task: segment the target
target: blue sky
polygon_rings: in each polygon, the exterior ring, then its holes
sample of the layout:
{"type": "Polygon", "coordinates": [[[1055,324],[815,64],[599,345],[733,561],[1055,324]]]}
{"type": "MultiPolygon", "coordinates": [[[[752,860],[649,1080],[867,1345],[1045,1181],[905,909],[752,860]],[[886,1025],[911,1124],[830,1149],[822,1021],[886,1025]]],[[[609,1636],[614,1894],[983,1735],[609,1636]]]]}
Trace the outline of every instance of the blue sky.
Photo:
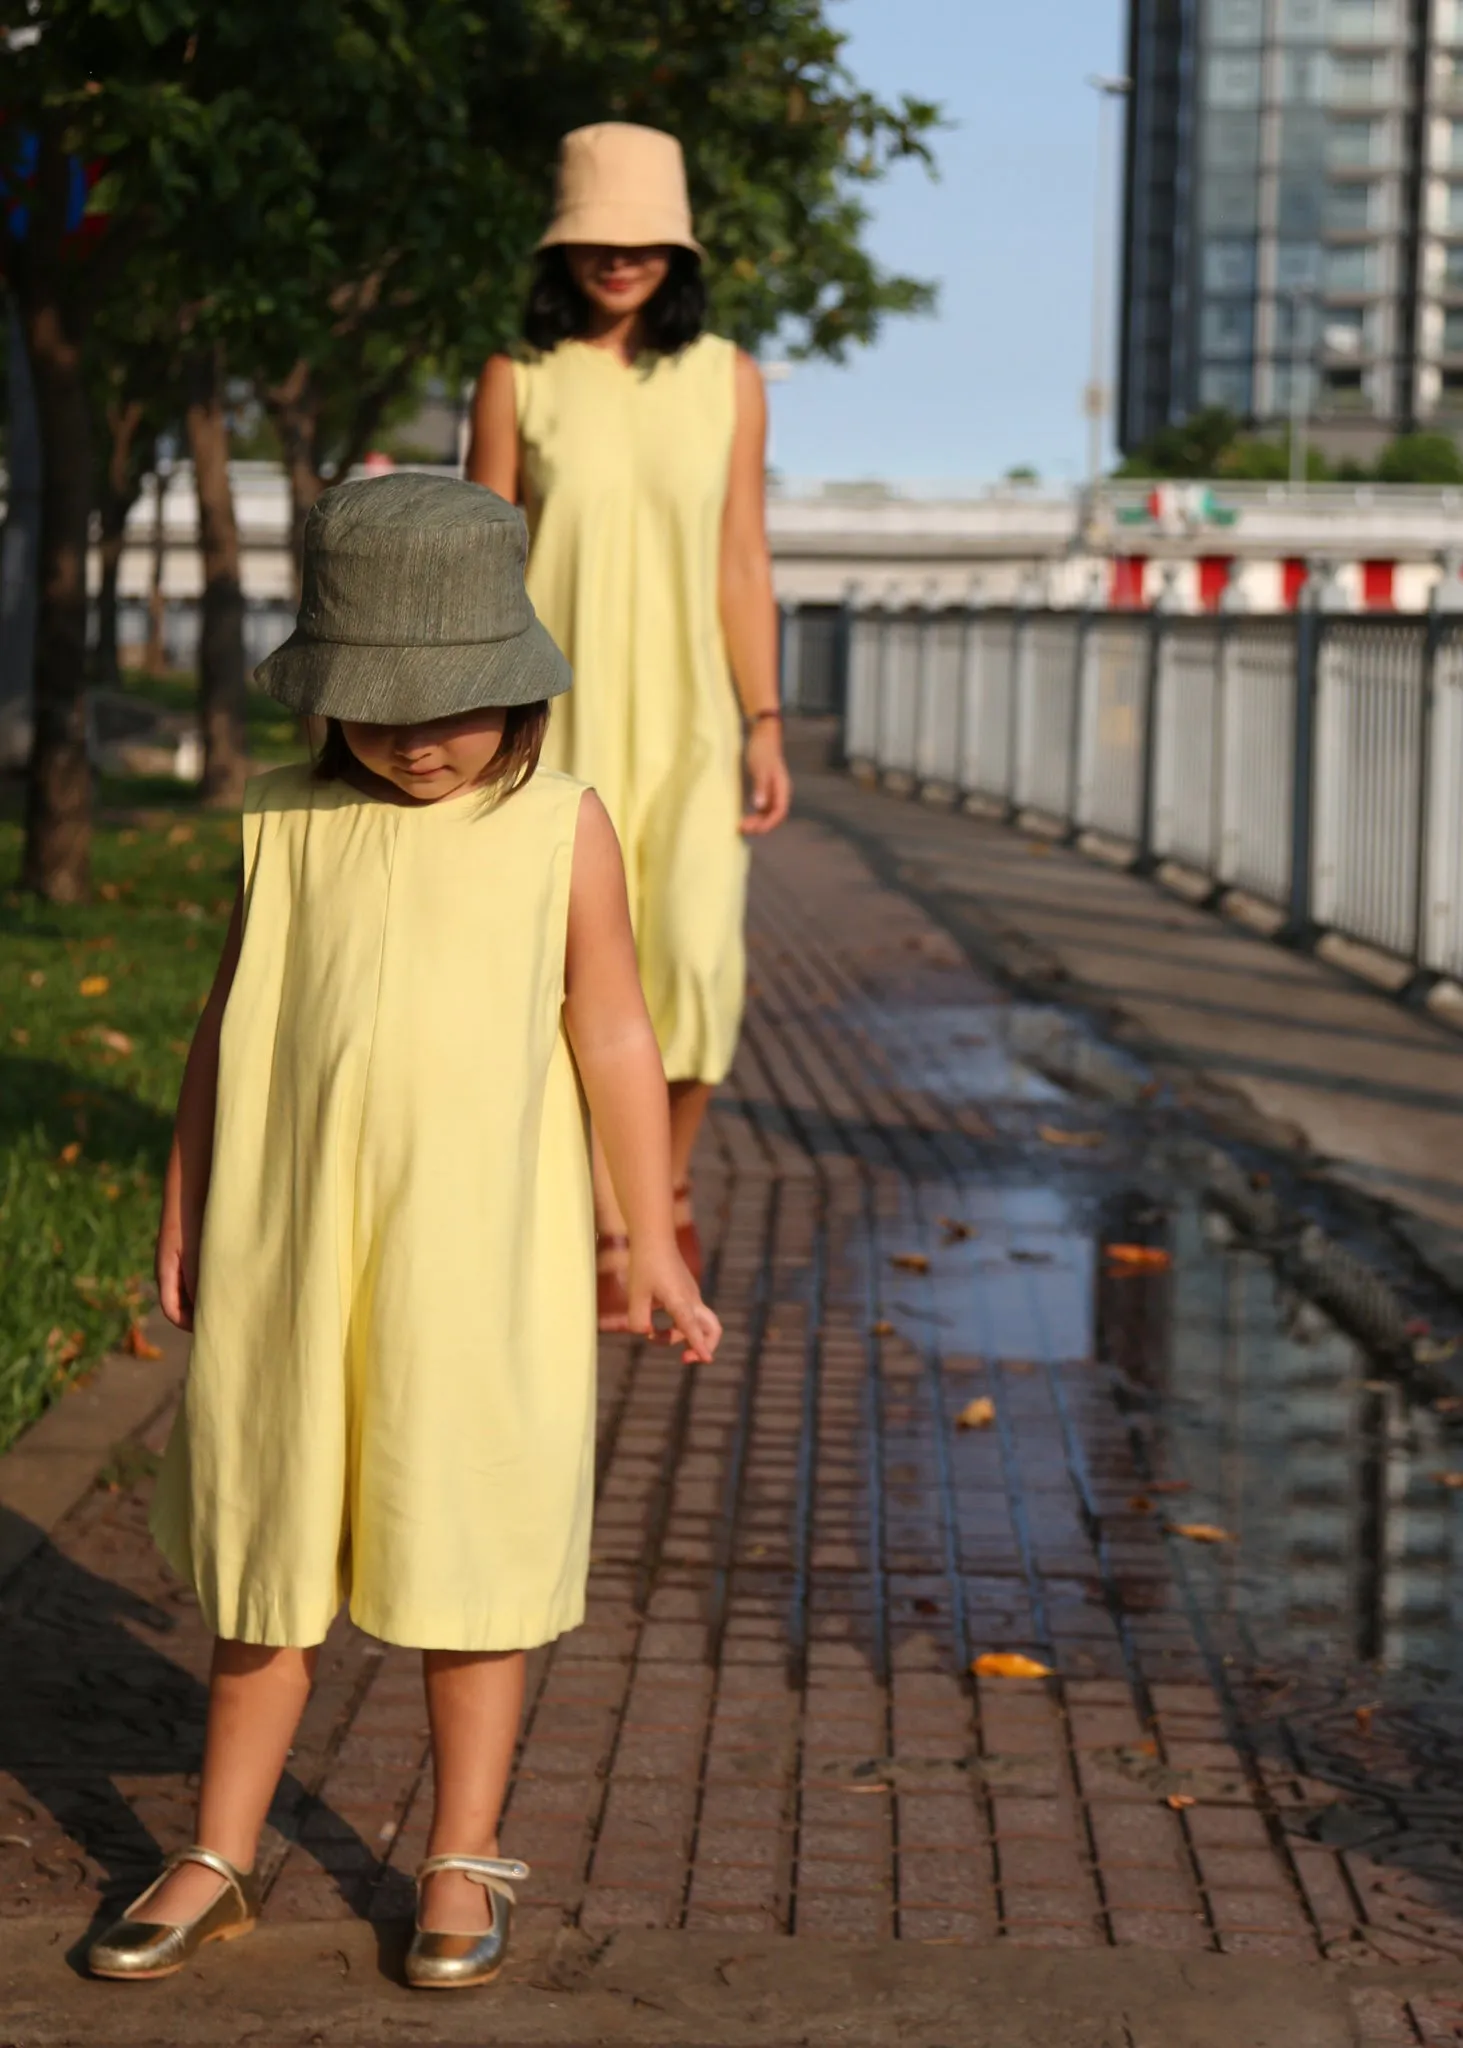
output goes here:
{"type": "Polygon", "coordinates": [[[829,18],[850,36],[846,57],[856,77],[886,97],[904,90],[940,100],[953,124],[936,139],[940,181],[905,166],[872,192],[870,243],[881,262],[940,283],[940,305],[934,317],[891,322],[873,347],[856,352],[845,369],[801,364],[772,393],[772,461],[784,475],[984,480],[1027,462],[1052,481],[1075,481],[1084,471],[1086,426],[1080,409],[1089,351],[1097,102],[1087,74],[1122,70],[1123,0],[829,0],[829,18]]]}

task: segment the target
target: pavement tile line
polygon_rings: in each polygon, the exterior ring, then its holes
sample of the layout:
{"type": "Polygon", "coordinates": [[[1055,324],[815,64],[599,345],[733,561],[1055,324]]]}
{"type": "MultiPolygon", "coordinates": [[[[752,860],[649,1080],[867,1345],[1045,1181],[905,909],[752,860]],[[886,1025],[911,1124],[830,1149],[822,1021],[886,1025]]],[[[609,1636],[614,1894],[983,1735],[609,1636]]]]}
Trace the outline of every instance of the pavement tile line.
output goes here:
{"type": "MultiPolygon", "coordinates": [[[[697,1371],[627,1338],[603,1344],[596,1528],[587,1626],[535,1656],[504,1837],[536,1867],[520,1921],[527,1950],[571,1936],[597,1950],[633,1933],[961,1946],[1314,1956],[1341,1935],[1375,1954],[1368,1903],[1342,1851],[1294,1838],[1276,1817],[1306,1758],[1249,1751],[1255,1701],[1234,1694],[1212,1612],[1180,1543],[1126,1514],[1152,1435],[1118,1410],[1072,1319],[1093,1283],[1079,1160],[1033,1152],[1031,1105],[972,1100],[946,1040],[916,1032],[911,1017],[962,1009],[998,1044],[1008,1003],[909,899],[878,883],[846,841],[804,820],[755,855],[750,946],[753,998],[735,1072],[714,1104],[697,1181],[711,1289],[728,1328],[722,1358],[697,1371]],[[1125,1763],[1149,1741],[1160,1772],[1238,1746],[1236,1790],[1175,1813],[1125,1763]],[[1060,1675],[1038,1684],[971,1679],[974,1655],[1007,1647],[1037,1654],[1060,1675]],[[956,1433],[953,1416],[976,1391],[994,1398],[993,1429],[956,1433]],[[971,1241],[949,1249],[941,1217],[972,1218],[971,1241]],[[911,1252],[929,1259],[927,1275],[890,1265],[911,1252]]],[[[82,1501],[0,1597],[0,1649],[22,1682],[0,1690],[0,1916],[81,1926],[100,1900],[141,1880],[147,1855],[187,1838],[208,1649],[189,1596],[169,1584],[147,1542],[143,1488],[82,1501]]],[[[425,1837],[431,1773],[415,1660],[340,1625],[333,1635],[270,1838],[267,1929],[400,1918],[425,1837]]],[[[1361,2040],[1447,2040],[1432,2009],[1390,1989],[1369,1997],[1361,2040]]],[[[1109,1123],[1122,1140],[1122,1114],[1058,1103],[1050,1114],[1109,1123]]],[[[1409,1935],[1398,1955],[1448,1958],[1450,1944],[1409,1935]]]]}

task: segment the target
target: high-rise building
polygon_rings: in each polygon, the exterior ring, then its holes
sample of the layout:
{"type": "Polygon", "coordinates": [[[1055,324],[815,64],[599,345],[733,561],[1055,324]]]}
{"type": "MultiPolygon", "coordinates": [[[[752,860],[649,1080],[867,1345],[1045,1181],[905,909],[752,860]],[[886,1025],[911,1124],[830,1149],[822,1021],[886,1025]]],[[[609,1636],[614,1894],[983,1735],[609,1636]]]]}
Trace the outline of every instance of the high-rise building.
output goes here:
{"type": "Polygon", "coordinates": [[[1463,434],[1463,0],[1131,0],[1119,442],[1130,449],[1161,425],[1215,404],[1262,425],[1282,424],[1296,407],[1329,454],[1367,456],[1396,432],[1432,426],[1463,434]]]}

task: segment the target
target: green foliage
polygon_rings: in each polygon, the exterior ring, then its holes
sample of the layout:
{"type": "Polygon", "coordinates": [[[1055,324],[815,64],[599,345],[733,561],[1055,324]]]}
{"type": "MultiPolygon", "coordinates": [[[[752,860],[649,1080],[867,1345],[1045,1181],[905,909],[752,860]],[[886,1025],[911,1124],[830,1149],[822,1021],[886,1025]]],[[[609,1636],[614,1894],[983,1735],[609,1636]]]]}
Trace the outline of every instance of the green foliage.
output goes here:
{"type": "Polygon", "coordinates": [[[1420,432],[1397,437],[1384,449],[1375,466],[1373,474],[1380,482],[1446,485],[1463,484],[1463,456],[1450,435],[1433,432],[1420,432]]]}
{"type": "MultiPolygon", "coordinates": [[[[236,824],[175,813],[99,825],[93,846],[99,899],[93,906],[62,909],[15,896],[5,899],[0,967],[0,1014],[7,1020],[0,1069],[0,1446],[26,1425],[64,1385],[120,1340],[151,1299],[152,1241],[184,1053],[221,943],[238,864],[236,824]]],[[[20,829],[0,825],[0,861],[14,861],[20,829]]]]}
{"type": "MultiPolygon", "coordinates": [[[[1114,473],[1117,478],[1202,478],[1287,482],[1290,474],[1290,435],[1268,438],[1246,430],[1239,419],[1217,407],[1198,411],[1182,424],[1164,427],[1124,460],[1114,473]]],[[[1307,481],[1463,484],[1463,456],[1450,436],[1440,433],[1414,433],[1392,439],[1371,468],[1351,458],[1332,466],[1315,446],[1306,448],[1305,468],[1307,481]]]]}

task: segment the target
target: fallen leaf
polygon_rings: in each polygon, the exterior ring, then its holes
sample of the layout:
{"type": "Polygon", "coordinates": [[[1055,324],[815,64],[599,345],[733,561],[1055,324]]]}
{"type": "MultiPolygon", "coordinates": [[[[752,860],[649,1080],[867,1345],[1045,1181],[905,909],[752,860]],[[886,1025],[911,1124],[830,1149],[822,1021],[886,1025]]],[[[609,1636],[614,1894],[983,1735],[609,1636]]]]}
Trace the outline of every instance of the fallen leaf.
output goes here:
{"type": "Polygon", "coordinates": [[[180,823],[173,826],[166,836],[166,843],[171,846],[179,846],[191,842],[195,836],[195,831],[192,825],[180,823]]]}
{"type": "Polygon", "coordinates": [[[1180,1811],[1193,1807],[1197,1802],[1193,1795],[1178,1793],[1173,1793],[1166,1796],[1165,1803],[1173,1811],[1180,1811]]]}
{"type": "Polygon", "coordinates": [[[894,1334],[895,1327],[893,1323],[886,1320],[880,1320],[870,1325],[870,1334],[879,1337],[886,1337],[894,1334]]]}
{"type": "Polygon", "coordinates": [[[1195,1542],[1210,1544],[1230,1543],[1236,1540],[1232,1533],[1218,1525],[1200,1522],[1181,1524],[1168,1524],[1169,1532],[1195,1542]]]}
{"type": "Polygon", "coordinates": [[[1153,1504],[1150,1498],[1142,1494],[1131,1496],[1128,1502],[1129,1510],[1136,1513],[1148,1513],[1152,1511],[1153,1504]]]}
{"type": "Polygon", "coordinates": [[[1014,1679],[1036,1679],[1055,1675],[1051,1668],[1020,1653],[997,1653],[982,1653],[975,1658],[970,1668],[975,1676],[1014,1679]]]}
{"type": "Polygon", "coordinates": [[[82,1150],[81,1142],[73,1141],[63,1147],[59,1155],[60,1162],[67,1165],[74,1165],[79,1158],[82,1150]]]}
{"type": "Polygon", "coordinates": [[[1455,1489],[1463,1488],[1463,1471],[1440,1471],[1433,1475],[1436,1483],[1446,1488],[1455,1489]]]}
{"type": "Polygon", "coordinates": [[[110,979],[104,975],[91,975],[82,978],[78,985],[78,993],[84,998],[94,998],[107,993],[110,987],[110,979]]]}
{"type": "Polygon", "coordinates": [[[921,1253],[914,1252],[891,1255],[889,1262],[894,1268],[903,1271],[921,1274],[929,1272],[930,1262],[927,1256],[921,1253]]]}
{"type": "Polygon", "coordinates": [[[104,882],[98,885],[97,894],[103,901],[114,902],[118,900],[121,892],[118,884],[111,882],[104,882]]]}
{"type": "Polygon", "coordinates": [[[130,1056],[134,1049],[134,1042],[126,1033],[110,1028],[102,1028],[97,1031],[98,1041],[107,1048],[123,1056],[130,1056]]]}
{"type": "Polygon", "coordinates": [[[105,1183],[102,1187],[103,1196],[110,1201],[115,1201],[120,1198],[121,1188],[117,1183],[105,1183]]]}
{"type": "Polygon", "coordinates": [[[26,978],[30,986],[38,989],[44,986],[46,982],[46,974],[39,969],[30,971],[26,978]]]}
{"type": "Polygon", "coordinates": [[[156,1360],[163,1356],[161,1349],[147,1338],[140,1324],[135,1322],[129,1327],[121,1347],[123,1352],[139,1360],[156,1360]]]}
{"type": "Polygon", "coordinates": [[[1354,1711],[1355,1722],[1363,1736],[1370,1736],[1373,1718],[1376,1709],[1375,1704],[1358,1705],[1354,1711]]]}
{"type": "Polygon", "coordinates": [[[1121,1243],[1104,1246],[1104,1256],[1112,1266],[1144,1271],[1168,1270],[1172,1263],[1172,1254],[1161,1247],[1121,1243]]]}
{"type": "Polygon", "coordinates": [[[1037,1136],[1048,1146],[1061,1148],[1090,1149],[1101,1146],[1105,1141],[1105,1134],[1098,1131],[1069,1131],[1049,1125],[1040,1125],[1037,1136]]]}
{"type": "Polygon", "coordinates": [[[958,1429],[982,1430],[991,1426],[995,1418],[995,1405],[991,1397],[978,1397],[968,1402],[959,1412],[956,1419],[958,1429]]]}
{"type": "Polygon", "coordinates": [[[935,1600],[926,1596],[919,1596],[913,1599],[912,1605],[915,1612],[924,1615],[936,1615],[940,1612],[939,1603],[935,1600]]]}
{"type": "Polygon", "coordinates": [[[22,1046],[28,1045],[30,1041],[30,1035],[29,1030],[23,1027],[11,1027],[10,1038],[16,1044],[22,1046]]]}
{"type": "Polygon", "coordinates": [[[959,1219],[947,1217],[939,1217],[938,1222],[947,1246],[967,1240],[978,1234],[973,1226],[959,1219]]]}
{"type": "Polygon", "coordinates": [[[46,1347],[54,1365],[63,1366],[71,1364],[80,1356],[85,1344],[84,1334],[78,1330],[67,1334],[58,1327],[49,1332],[46,1342],[46,1347]]]}

